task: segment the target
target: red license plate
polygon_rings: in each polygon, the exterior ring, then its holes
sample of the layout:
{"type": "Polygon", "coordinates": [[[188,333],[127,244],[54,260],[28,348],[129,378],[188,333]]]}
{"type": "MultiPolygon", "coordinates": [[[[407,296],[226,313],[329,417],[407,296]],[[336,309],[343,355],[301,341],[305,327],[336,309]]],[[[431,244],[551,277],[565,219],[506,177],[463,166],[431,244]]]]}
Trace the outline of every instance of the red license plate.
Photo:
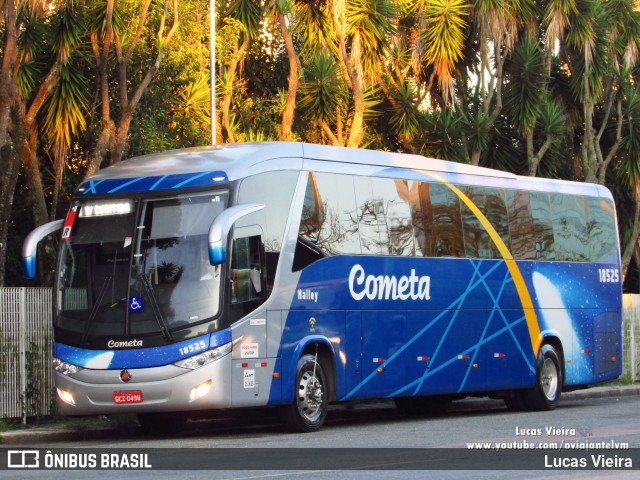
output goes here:
{"type": "Polygon", "coordinates": [[[122,404],[141,403],[143,400],[143,396],[140,390],[134,391],[119,391],[113,392],[113,400],[115,404],[122,404]]]}

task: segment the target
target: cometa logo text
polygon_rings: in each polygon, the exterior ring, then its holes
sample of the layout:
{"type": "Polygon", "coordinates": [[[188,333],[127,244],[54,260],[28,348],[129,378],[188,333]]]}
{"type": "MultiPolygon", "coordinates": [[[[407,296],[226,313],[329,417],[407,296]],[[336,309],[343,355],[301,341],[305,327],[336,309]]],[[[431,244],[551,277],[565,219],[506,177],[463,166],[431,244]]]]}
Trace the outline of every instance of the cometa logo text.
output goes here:
{"type": "Polygon", "coordinates": [[[134,340],[124,341],[119,341],[109,340],[107,344],[108,348],[120,348],[137,347],[141,347],[143,346],[143,342],[142,340],[132,339],[134,340]]]}
{"type": "Polygon", "coordinates": [[[364,269],[361,265],[357,264],[352,267],[349,276],[349,289],[352,297],[357,301],[363,300],[365,297],[369,300],[430,300],[430,276],[416,276],[415,269],[411,269],[410,274],[399,277],[386,275],[367,275],[364,269]]]}

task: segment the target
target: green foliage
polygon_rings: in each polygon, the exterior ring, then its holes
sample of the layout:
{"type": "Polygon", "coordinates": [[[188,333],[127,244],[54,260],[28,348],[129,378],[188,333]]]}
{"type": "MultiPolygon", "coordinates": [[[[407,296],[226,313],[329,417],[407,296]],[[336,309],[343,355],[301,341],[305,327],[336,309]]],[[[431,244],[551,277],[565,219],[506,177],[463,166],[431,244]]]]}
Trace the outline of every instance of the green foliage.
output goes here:
{"type": "Polygon", "coordinates": [[[519,132],[527,133],[533,129],[540,114],[541,100],[544,95],[547,79],[545,69],[543,52],[537,41],[527,33],[515,47],[512,54],[507,63],[506,68],[508,83],[505,94],[505,107],[513,121],[515,127],[519,132]]]}
{"type": "Polygon", "coordinates": [[[350,0],[347,5],[347,25],[346,34],[353,39],[352,54],[361,48],[361,60],[365,74],[381,71],[381,59],[387,49],[390,37],[396,33],[392,20],[397,16],[395,4],[388,0],[350,0]]]}
{"type": "MultiPolygon", "coordinates": [[[[365,80],[365,135],[360,145],[393,151],[409,149],[434,157],[463,162],[478,152],[481,165],[526,174],[526,133],[533,133],[533,148],[537,152],[549,136],[553,141],[538,167],[538,175],[582,180],[585,170],[579,157],[585,136],[585,106],[592,106],[592,131],[604,131],[598,142],[604,157],[616,140],[617,103],[606,117],[608,92],[622,100],[622,139],[608,176],[618,201],[621,224],[627,226],[635,204],[631,190],[640,177],[640,106],[638,81],[640,72],[634,53],[640,51],[640,16],[631,0],[519,0],[511,2],[504,0],[361,0],[334,2],[315,0],[230,0],[218,2],[216,86],[219,100],[227,93],[231,95],[231,126],[236,140],[260,141],[278,138],[289,71],[288,57],[274,13],[284,13],[301,66],[292,138],[315,142],[328,141],[320,122],[346,139],[353,119],[354,96],[341,54],[352,58],[349,66],[359,70],[365,80]],[[497,54],[508,53],[501,82],[503,110],[493,113],[498,103],[498,87],[491,76],[499,60],[486,39],[514,40],[513,51],[504,46],[497,54]],[[344,7],[346,25],[336,25],[333,7],[344,7]],[[346,37],[344,53],[338,51],[340,27],[346,37]],[[229,63],[240,62],[235,75],[229,75],[229,63]],[[489,65],[483,67],[481,49],[490,57],[489,65]],[[245,39],[250,42],[246,52],[239,49],[245,39]]],[[[55,170],[43,159],[69,145],[61,197],[68,199],[93,155],[101,120],[91,39],[102,39],[105,31],[105,2],[81,0],[56,3],[58,10],[42,9],[46,2],[20,2],[20,68],[17,73],[20,95],[31,99],[41,83],[44,74],[56,58],[64,62],[60,80],[38,118],[38,142],[47,201],[52,193],[55,170]]],[[[167,149],[210,143],[211,125],[208,0],[179,0],[180,27],[149,90],[144,95],[131,125],[128,156],[167,149]]],[[[139,48],[134,51],[127,71],[130,94],[155,58],[158,24],[163,4],[155,0],[143,31],[139,48]]],[[[16,192],[10,247],[11,282],[19,283],[18,246],[32,222],[26,182],[23,177],[16,192]]],[[[135,34],[140,1],[122,0],[115,3],[114,27],[125,51],[135,34]]],[[[110,89],[114,119],[120,114],[119,85],[114,81],[110,89]]],[[[111,67],[111,80],[119,74],[111,67]]],[[[0,20],[0,38],[5,24],[0,20]]]]}
{"type": "Polygon", "coordinates": [[[424,117],[425,127],[422,131],[419,140],[422,146],[420,150],[424,154],[430,157],[438,158],[452,161],[461,162],[465,162],[465,148],[462,140],[465,130],[463,117],[457,114],[450,107],[445,109],[433,111],[426,113],[424,117]]]}
{"type": "Polygon", "coordinates": [[[209,76],[201,73],[197,78],[180,89],[177,94],[171,102],[174,107],[174,116],[187,119],[190,122],[194,122],[199,125],[203,125],[210,124],[211,97],[210,80],[209,76]]]}
{"type": "Polygon", "coordinates": [[[426,48],[424,55],[429,65],[433,65],[440,82],[441,88],[447,97],[452,87],[452,74],[457,63],[462,59],[467,28],[467,22],[466,18],[469,12],[469,3],[464,0],[434,0],[426,3],[423,14],[426,20],[427,27],[421,34],[421,39],[426,48]]]}
{"type": "Polygon", "coordinates": [[[62,69],[60,80],[45,105],[45,117],[43,123],[43,132],[46,137],[46,145],[48,149],[55,149],[61,154],[71,145],[73,140],[86,126],[86,113],[89,105],[86,96],[88,89],[88,82],[83,73],[75,65],[71,64],[62,69]]]}
{"type": "Polygon", "coordinates": [[[474,150],[482,152],[486,150],[491,140],[491,137],[489,129],[489,120],[488,116],[484,111],[480,109],[470,115],[469,116],[467,121],[468,137],[471,148],[474,150]]]}
{"type": "Polygon", "coordinates": [[[400,108],[395,108],[389,122],[389,124],[395,134],[410,140],[417,134],[420,124],[420,115],[416,105],[416,96],[414,90],[411,85],[404,82],[396,92],[395,99],[400,108]]]}
{"type": "Polygon", "coordinates": [[[620,163],[630,181],[640,181],[640,163],[638,157],[640,150],[640,92],[635,82],[626,82],[621,93],[627,114],[623,126],[625,135],[623,137],[620,156],[620,163]]]}
{"type": "Polygon", "coordinates": [[[323,120],[329,122],[335,120],[336,109],[341,103],[343,96],[343,88],[338,76],[338,65],[332,56],[320,54],[313,58],[306,68],[305,75],[305,83],[299,88],[300,98],[298,104],[304,116],[314,121],[323,120]]]}
{"type": "MultiPolygon", "coordinates": [[[[105,33],[107,20],[106,2],[97,2],[87,1],[85,2],[89,7],[86,26],[88,32],[95,32],[99,38],[103,38],[105,33]]],[[[125,24],[120,2],[115,2],[114,5],[112,21],[112,27],[115,35],[121,35],[125,29],[125,24]]]]}
{"type": "Polygon", "coordinates": [[[261,16],[262,12],[261,3],[254,0],[232,0],[229,5],[229,15],[234,19],[238,20],[243,27],[243,29],[250,37],[254,37],[259,33],[261,16]]]}
{"type": "Polygon", "coordinates": [[[47,47],[47,39],[48,27],[47,23],[48,17],[36,9],[34,5],[25,2],[19,10],[19,21],[22,27],[19,32],[18,41],[18,48],[20,49],[22,58],[18,70],[17,83],[20,93],[23,98],[30,98],[37,88],[49,63],[50,51],[47,47]]]}
{"type": "Polygon", "coordinates": [[[239,61],[242,55],[238,51],[238,44],[243,34],[247,32],[247,27],[240,21],[234,18],[226,17],[223,24],[216,32],[216,54],[217,60],[221,65],[233,61],[239,61]]]}

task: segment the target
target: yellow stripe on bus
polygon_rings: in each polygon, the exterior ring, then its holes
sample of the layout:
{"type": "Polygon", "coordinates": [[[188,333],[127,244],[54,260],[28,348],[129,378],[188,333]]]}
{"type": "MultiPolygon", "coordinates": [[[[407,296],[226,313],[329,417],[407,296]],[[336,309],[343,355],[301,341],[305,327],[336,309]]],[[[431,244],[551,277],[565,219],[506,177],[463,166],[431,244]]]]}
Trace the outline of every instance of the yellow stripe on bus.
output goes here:
{"type": "Polygon", "coordinates": [[[534,354],[537,357],[542,340],[538,320],[533,305],[531,297],[521,272],[509,249],[493,226],[481,211],[466,194],[445,179],[431,172],[420,170],[422,172],[441,182],[449,188],[462,200],[478,219],[491,238],[498,249],[508,268],[512,277],[523,308],[534,354]]]}

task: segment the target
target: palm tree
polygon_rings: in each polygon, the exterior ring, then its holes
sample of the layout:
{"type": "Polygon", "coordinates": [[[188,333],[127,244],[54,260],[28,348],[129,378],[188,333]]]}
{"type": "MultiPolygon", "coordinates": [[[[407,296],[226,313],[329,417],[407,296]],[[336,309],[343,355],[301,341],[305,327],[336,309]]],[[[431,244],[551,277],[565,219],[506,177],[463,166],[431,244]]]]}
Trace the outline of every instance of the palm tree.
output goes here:
{"type": "Polygon", "coordinates": [[[634,0],[616,0],[608,2],[593,0],[576,0],[576,9],[570,16],[571,28],[566,30],[561,50],[564,59],[569,67],[574,93],[583,103],[582,119],[581,154],[583,174],[586,181],[605,183],[607,171],[618,152],[623,141],[623,124],[628,113],[624,109],[625,102],[622,85],[637,61],[637,52],[640,45],[640,12],[634,10],[634,0]],[[616,133],[612,142],[606,141],[606,132],[613,128],[616,133]]]}
{"type": "Polygon", "coordinates": [[[156,4],[147,0],[137,9],[129,13],[132,22],[127,24],[124,20],[124,14],[117,9],[114,0],[106,0],[106,5],[97,5],[91,15],[93,21],[90,25],[91,44],[98,75],[97,79],[101,110],[101,123],[100,132],[93,157],[88,168],[87,175],[97,171],[105,160],[110,164],[122,160],[127,144],[131,122],[142,97],[147,90],[159,68],[165,54],[179,25],[178,0],[173,0],[171,7],[169,0],[156,4]],[[150,9],[158,9],[155,48],[147,58],[142,58],[141,63],[146,63],[146,70],[139,72],[137,85],[132,81],[129,70],[135,53],[140,45],[145,29],[149,29],[149,20],[150,9]],[[109,71],[115,52],[115,70],[117,79],[116,96],[120,115],[117,123],[112,117],[113,103],[109,71]],[[167,24],[170,14],[173,21],[167,24]]]}
{"type": "Polygon", "coordinates": [[[73,2],[60,1],[55,4],[56,9],[49,9],[47,2],[5,0],[0,3],[1,16],[0,31],[3,43],[0,49],[1,60],[0,73],[0,168],[3,173],[0,177],[0,285],[4,285],[6,258],[6,248],[14,193],[21,161],[25,166],[28,180],[32,188],[31,201],[37,225],[46,222],[48,218],[40,174],[40,167],[36,155],[38,143],[37,128],[37,116],[50,96],[54,92],[67,65],[71,53],[78,43],[78,24],[67,20],[75,14],[73,2]]]}
{"type": "Polygon", "coordinates": [[[463,59],[465,52],[465,41],[467,36],[468,18],[472,7],[467,0],[441,0],[431,1],[421,0],[416,3],[416,10],[421,27],[419,34],[420,46],[419,53],[426,65],[433,65],[434,72],[445,102],[454,103],[455,94],[454,83],[454,73],[458,65],[463,59]]]}
{"type": "MultiPolygon", "coordinates": [[[[394,30],[392,19],[396,16],[396,5],[389,0],[329,0],[321,11],[307,9],[303,17],[309,24],[309,30],[314,33],[308,37],[309,42],[316,41],[322,46],[320,52],[315,54],[307,66],[306,79],[300,106],[305,109],[311,103],[323,103],[322,111],[306,112],[318,121],[331,143],[355,147],[361,146],[365,136],[365,121],[375,101],[372,95],[372,88],[381,69],[383,59],[388,52],[390,37],[394,30]],[[319,17],[326,19],[325,26],[318,29],[314,25],[319,17]],[[348,112],[343,101],[347,92],[349,97],[348,112]],[[329,104],[336,109],[329,113],[326,108],[329,104]],[[327,98],[329,92],[335,97],[327,98]]],[[[298,28],[305,29],[307,25],[298,23],[298,28]]]]}
{"type": "Polygon", "coordinates": [[[548,88],[549,78],[545,63],[545,56],[542,48],[538,41],[527,33],[515,47],[505,66],[505,109],[515,128],[525,140],[529,176],[535,176],[539,166],[545,155],[554,143],[563,140],[566,133],[565,123],[566,117],[559,103],[551,96],[548,88]],[[535,144],[535,132],[541,133],[543,141],[538,145],[535,144]]]}
{"type": "Polygon", "coordinates": [[[632,194],[633,210],[619,216],[623,225],[625,219],[630,226],[623,233],[622,238],[624,247],[622,254],[622,277],[626,277],[631,258],[635,255],[636,265],[640,265],[640,246],[638,242],[640,235],[640,164],[637,153],[640,149],[640,92],[629,84],[626,98],[628,115],[624,126],[625,132],[620,148],[619,158],[616,170],[623,183],[632,194]]]}
{"type": "Polygon", "coordinates": [[[258,35],[263,14],[263,10],[259,2],[248,0],[233,0],[227,4],[225,9],[221,9],[221,15],[224,19],[223,26],[216,35],[216,44],[220,46],[220,51],[218,58],[221,65],[220,83],[221,99],[219,107],[221,112],[221,124],[226,134],[226,141],[235,142],[235,129],[231,109],[234,95],[238,90],[238,79],[242,63],[249,47],[250,41],[258,35]]]}
{"type": "Polygon", "coordinates": [[[295,12],[295,3],[291,0],[270,0],[267,9],[269,13],[276,21],[279,26],[287,55],[289,70],[287,85],[287,90],[284,96],[284,105],[282,111],[282,118],[280,132],[280,141],[288,141],[292,136],[292,129],[296,104],[296,98],[300,77],[299,73],[302,69],[299,56],[296,50],[291,30],[293,26],[293,19],[295,12]]]}

